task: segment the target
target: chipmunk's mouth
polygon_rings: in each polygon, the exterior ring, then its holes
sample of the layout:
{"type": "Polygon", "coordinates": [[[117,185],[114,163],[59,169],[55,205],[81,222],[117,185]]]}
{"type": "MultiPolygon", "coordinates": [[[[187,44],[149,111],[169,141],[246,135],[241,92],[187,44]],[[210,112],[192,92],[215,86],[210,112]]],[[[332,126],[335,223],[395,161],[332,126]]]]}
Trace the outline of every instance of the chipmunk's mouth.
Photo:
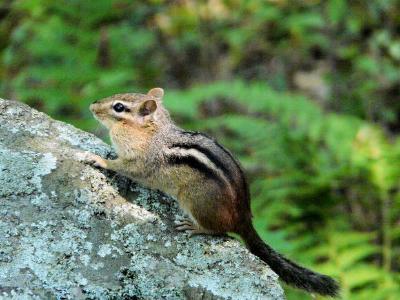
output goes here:
{"type": "Polygon", "coordinates": [[[96,110],[97,104],[96,103],[92,103],[89,107],[90,111],[94,114],[96,114],[96,110]]]}
{"type": "Polygon", "coordinates": [[[106,119],[106,114],[101,113],[97,112],[93,112],[93,114],[95,118],[96,119],[101,122],[103,122],[104,119],[106,119]]]}

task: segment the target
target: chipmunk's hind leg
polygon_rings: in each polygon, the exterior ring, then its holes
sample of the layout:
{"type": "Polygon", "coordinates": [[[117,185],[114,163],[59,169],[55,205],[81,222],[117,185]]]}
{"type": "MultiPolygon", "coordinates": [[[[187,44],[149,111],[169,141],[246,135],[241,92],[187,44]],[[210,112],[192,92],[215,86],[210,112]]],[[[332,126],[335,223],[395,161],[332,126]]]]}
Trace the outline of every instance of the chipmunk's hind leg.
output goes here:
{"type": "Polygon", "coordinates": [[[191,218],[183,220],[177,227],[178,230],[187,231],[191,232],[191,236],[200,234],[217,235],[223,235],[233,230],[234,228],[232,219],[234,214],[230,197],[232,197],[228,192],[213,182],[206,184],[202,181],[192,183],[190,193],[186,192],[178,195],[178,199],[181,209],[187,213],[191,218]],[[207,185],[207,189],[203,188],[207,185]]]}
{"type": "Polygon", "coordinates": [[[188,233],[190,237],[203,234],[212,235],[219,234],[217,233],[203,228],[190,218],[185,218],[181,220],[176,222],[176,230],[180,231],[184,231],[188,233]]]}

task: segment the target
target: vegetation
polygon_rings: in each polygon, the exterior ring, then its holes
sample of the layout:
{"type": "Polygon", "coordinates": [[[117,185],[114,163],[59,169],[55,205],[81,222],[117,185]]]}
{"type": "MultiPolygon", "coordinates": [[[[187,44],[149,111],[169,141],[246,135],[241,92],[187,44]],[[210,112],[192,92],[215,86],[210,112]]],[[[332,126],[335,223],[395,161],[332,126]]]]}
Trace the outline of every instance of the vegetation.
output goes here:
{"type": "MultiPolygon", "coordinates": [[[[262,237],[277,249],[300,262],[339,279],[343,287],[343,299],[395,299],[400,293],[400,139],[397,134],[400,128],[400,9],[398,1],[346,1],[342,0],[312,1],[219,0],[191,1],[66,0],[62,1],[34,0],[4,1],[0,2],[0,90],[3,97],[19,99],[52,115],[84,129],[94,131],[97,125],[87,109],[90,102],[117,92],[142,91],[155,86],[166,87],[165,103],[179,124],[187,128],[205,131],[216,137],[239,157],[250,180],[256,226],[262,237]]],[[[288,299],[303,299],[307,296],[288,288],[288,299]]]]}

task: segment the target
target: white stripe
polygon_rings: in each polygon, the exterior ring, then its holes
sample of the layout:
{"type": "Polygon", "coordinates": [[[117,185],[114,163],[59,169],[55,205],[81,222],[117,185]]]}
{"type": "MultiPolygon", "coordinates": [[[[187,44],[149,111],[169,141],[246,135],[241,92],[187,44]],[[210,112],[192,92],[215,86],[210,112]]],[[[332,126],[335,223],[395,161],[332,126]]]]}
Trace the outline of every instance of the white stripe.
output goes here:
{"type": "Polygon", "coordinates": [[[172,148],[167,148],[165,152],[168,154],[177,155],[185,157],[189,156],[194,157],[199,161],[217,173],[221,179],[223,179],[228,186],[231,186],[231,184],[226,176],[221,169],[220,169],[204,154],[199,151],[199,150],[191,148],[192,149],[187,149],[176,147],[172,148]]]}

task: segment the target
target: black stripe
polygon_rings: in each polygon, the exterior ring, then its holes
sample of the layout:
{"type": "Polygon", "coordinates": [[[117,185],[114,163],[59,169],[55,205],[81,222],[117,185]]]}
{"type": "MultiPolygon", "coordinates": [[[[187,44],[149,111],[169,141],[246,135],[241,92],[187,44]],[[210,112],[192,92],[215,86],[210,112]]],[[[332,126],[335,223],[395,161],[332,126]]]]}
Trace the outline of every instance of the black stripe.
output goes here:
{"type": "Polygon", "coordinates": [[[185,156],[173,154],[166,157],[169,163],[177,165],[186,165],[198,171],[206,177],[214,180],[218,182],[219,185],[223,186],[224,184],[223,180],[218,175],[212,168],[210,168],[195,157],[190,155],[186,156],[185,156]]]}
{"type": "Polygon", "coordinates": [[[246,201],[249,208],[250,208],[250,197],[249,186],[248,186],[246,178],[242,168],[230,152],[216,141],[214,139],[214,143],[232,159],[236,166],[239,171],[242,183],[242,187],[244,191],[245,195],[245,201],[246,201]]]}
{"type": "Polygon", "coordinates": [[[201,136],[206,138],[210,140],[218,147],[227,155],[230,157],[239,171],[242,183],[242,188],[244,192],[245,201],[246,201],[249,207],[250,207],[250,194],[249,189],[245,175],[240,165],[237,161],[233,156],[230,151],[229,151],[215,140],[215,139],[203,133],[194,131],[181,131],[181,133],[186,134],[192,136],[201,136]]]}
{"type": "Polygon", "coordinates": [[[223,162],[221,162],[220,158],[216,156],[213,152],[206,148],[201,146],[202,145],[194,144],[176,143],[171,146],[173,147],[177,147],[185,149],[194,149],[205,155],[210,161],[214,163],[216,167],[222,170],[224,174],[228,177],[228,180],[234,183],[235,181],[234,174],[232,174],[232,171],[227,168],[223,162]]]}

